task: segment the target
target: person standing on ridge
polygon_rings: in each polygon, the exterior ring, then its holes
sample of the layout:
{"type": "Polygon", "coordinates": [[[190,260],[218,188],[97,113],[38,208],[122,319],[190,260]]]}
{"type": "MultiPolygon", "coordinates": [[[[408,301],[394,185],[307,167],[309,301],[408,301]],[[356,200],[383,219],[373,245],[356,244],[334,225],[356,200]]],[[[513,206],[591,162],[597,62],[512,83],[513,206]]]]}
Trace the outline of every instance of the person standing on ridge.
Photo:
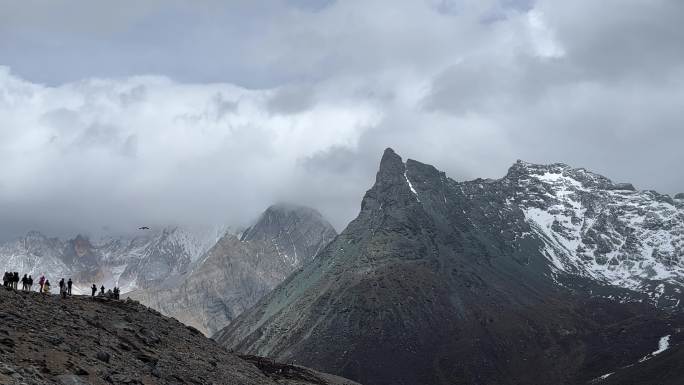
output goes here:
{"type": "Polygon", "coordinates": [[[45,280],[45,281],[42,287],[42,292],[46,294],[50,294],[50,284],[49,280],[45,280]]]}
{"type": "Polygon", "coordinates": [[[20,280],[18,272],[14,272],[14,281],[13,279],[14,289],[17,290],[18,290],[18,284],[20,280]]]}
{"type": "Polygon", "coordinates": [[[72,285],[73,283],[70,277],[67,283],[67,293],[70,297],[72,294],[72,285]]]}
{"type": "Polygon", "coordinates": [[[104,296],[105,294],[105,288],[103,284],[100,288],[100,292],[99,295],[104,296]]]}
{"type": "Polygon", "coordinates": [[[22,287],[22,291],[27,291],[28,283],[28,278],[26,274],[21,278],[22,287]]]}
{"type": "Polygon", "coordinates": [[[39,279],[40,292],[43,292],[44,286],[46,280],[44,275],[41,275],[41,277],[39,279]]]}
{"type": "Polygon", "coordinates": [[[63,278],[59,281],[58,286],[59,284],[59,292],[61,296],[63,290],[65,287],[65,285],[64,278],[63,278]]]}
{"type": "Polygon", "coordinates": [[[27,282],[28,286],[28,291],[30,292],[32,291],[33,279],[31,275],[29,275],[28,278],[27,282]]]}
{"type": "Polygon", "coordinates": [[[91,288],[92,292],[92,295],[90,295],[94,298],[96,294],[97,290],[97,288],[95,284],[93,284],[91,288]]]}

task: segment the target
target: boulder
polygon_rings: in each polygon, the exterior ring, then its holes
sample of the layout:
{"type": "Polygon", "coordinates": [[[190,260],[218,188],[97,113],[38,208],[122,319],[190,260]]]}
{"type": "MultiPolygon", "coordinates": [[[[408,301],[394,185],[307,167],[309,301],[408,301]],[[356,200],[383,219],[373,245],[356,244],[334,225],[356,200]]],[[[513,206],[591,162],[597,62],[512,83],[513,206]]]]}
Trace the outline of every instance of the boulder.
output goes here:
{"type": "Polygon", "coordinates": [[[103,351],[99,351],[96,355],[96,358],[101,361],[107,363],[110,361],[110,357],[111,357],[109,353],[103,351]]]}

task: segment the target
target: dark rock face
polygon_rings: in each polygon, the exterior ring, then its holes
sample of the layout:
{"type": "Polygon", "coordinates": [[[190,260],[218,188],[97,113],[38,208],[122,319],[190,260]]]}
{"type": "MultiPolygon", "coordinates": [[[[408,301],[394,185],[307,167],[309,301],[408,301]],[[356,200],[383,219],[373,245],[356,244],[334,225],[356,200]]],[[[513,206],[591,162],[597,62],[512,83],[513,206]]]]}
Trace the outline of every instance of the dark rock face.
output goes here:
{"type": "Polygon", "coordinates": [[[30,384],[91,384],[95,385],[116,384],[227,384],[254,385],[258,384],[321,385],[354,385],[354,382],[295,366],[281,364],[256,357],[240,358],[174,319],[164,317],[134,301],[93,300],[86,297],[71,297],[63,300],[56,296],[17,292],[0,287],[0,368],[0,383],[9,385],[30,384]]]}
{"type": "Polygon", "coordinates": [[[269,207],[254,225],[244,232],[241,238],[227,233],[198,263],[188,274],[166,282],[159,286],[129,293],[128,296],[196,328],[209,336],[227,325],[236,317],[254,304],[305,262],[310,260],[337,235],[335,230],[317,211],[305,207],[279,204],[269,207]]]}
{"type": "MultiPolygon", "coordinates": [[[[609,179],[561,164],[537,166],[518,161],[503,179],[454,182],[432,166],[409,160],[405,163],[389,148],[382,158],[375,185],[365,194],[359,216],[315,258],[214,337],[222,344],[240,351],[300,363],[358,380],[366,384],[579,384],[588,382],[604,374],[632,364],[657,348],[659,339],[669,334],[673,345],[682,344],[684,320],[682,314],[664,312],[647,303],[649,292],[636,293],[627,285],[607,286],[623,282],[591,263],[584,265],[576,250],[566,251],[563,240],[573,240],[591,253],[592,262],[607,256],[615,245],[603,239],[592,226],[583,227],[581,242],[576,240],[572,202],[587,202],[583,209],[597,210],[616,194],[609,179]],[[554,219],[566,214],[568,223],[554,219]],[[550,218],[549,223],[536,220],[550,218]]],[[[606,229],[613,229],[620,223],[608,212],[585,213],[606,229]]],[[[658,201],[652,193],[635,193],[625,199],[631,204],[658,201]]],[[[666,214],[679,215],[678,207],[658,206],[660,221],[666,214]]],[[[641,245],[650,233],[640,225],[635,245],[641,245]]]]}

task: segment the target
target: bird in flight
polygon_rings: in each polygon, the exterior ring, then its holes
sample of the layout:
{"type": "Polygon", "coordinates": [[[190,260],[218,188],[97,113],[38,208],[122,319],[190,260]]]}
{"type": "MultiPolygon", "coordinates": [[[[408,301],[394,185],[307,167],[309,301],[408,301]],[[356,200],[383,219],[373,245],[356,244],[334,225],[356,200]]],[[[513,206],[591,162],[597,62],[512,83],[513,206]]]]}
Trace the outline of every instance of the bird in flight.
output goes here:
{"type": "Polygon", "coordinates": [[[141,226],[143,227],[139,227],[139,230],[149,230],[150,228],[146,226],[141,226]]]}

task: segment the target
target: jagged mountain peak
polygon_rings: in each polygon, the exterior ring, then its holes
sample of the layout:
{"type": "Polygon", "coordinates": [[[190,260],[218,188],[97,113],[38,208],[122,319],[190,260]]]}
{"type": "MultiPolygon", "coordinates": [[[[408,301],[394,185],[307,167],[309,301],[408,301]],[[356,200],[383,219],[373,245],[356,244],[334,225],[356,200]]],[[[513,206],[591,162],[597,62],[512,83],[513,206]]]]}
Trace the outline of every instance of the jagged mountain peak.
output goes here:
{"type": "Polygon", "coordinates": [[[404,164],[402,158],[391,148],[387,148],[384,152],[380,162],[379,170],[378,171],[376,181],[382,181],[386,178],[392,179],[392,178],[397,176],[403,174],[404,168],[404,164]]]}
{"type": "MultiPolygon", "coordinates": [[[[544,244],[543,251],[558,270],[584,275],[612,284],[649,293],[654,288],[646,281],[661,280],[684,283],[684,229],[681,224],[684,217],[684,206],[666,195],[650,190],[638,191],[630,183],[613,183],[610,179],[582,168],[574,168],[562,164],[536,165],[517,162],[500,183],[505,192],[507,207],[522,211],[531,229],[544,244]]],[[[658,299],[662,293],[654,293],[658,299]]],[[[679,301],[672,299],[673,304],[679,301]]]]}
{"type": "Polygon", "coordinates": [[[270,213],[307,213],[316,215],[320,216],[320,213],[315,209],[308,206],[301,205],[288,202],[278,202],[267,207],[263,214],[270,213]]]}
{"type": "Polygon", "coordinates": [[[226,325],[239,314],[254,303],[304,263],[313,259],[319,251],[336,236],[335,230],[319,212],[312,208],[286,203],[280,203],[268,207],[251,226],[239,238],[233,233],[227,233],[200,259],[195,262],[189,272],[159,285],[135,292],[131,296],[210,335],[226,325]]]}
{"type": "Polygon", "coordinates": [[[31,252],[35,252],[39,250],[43,250],[50,247],[51,245],[55,245],[59,243],[58,239],[53,238],[49,238],[42,233],[38,231],[29,231],[26,235],[16,240],[23,246],[26,251],[31,252]]]}
{"type": "MultiPolygon", "coordinates": [[[[610,178],[584,168],[575,168],[565,163],[538,164],[517,160],[509,169],[504,178],[516,181],[523,179],[532,177],[539,181],[548,183],[563,179],[567,182],[573,183],[573,181],[579,182],[583,187],[588,188],[622,191],[638,191],[632,183],[624,182],[613,182],[610,178]]],[[[649,189],[652,194],[661,196],[663,200],[670,198],[665,194],[661,194],[649,189]]]]}
{"type": "Polygon", "coordinates": [[[393,149],[387,148],[383,154],[377,174],[375,183],[372,188],[381,192],[387,191],[399,186],[401,191],[408,187],[409,191],[414,192],[415,188],[412,178],[418,178],[423,182],[427,182],[426,178],[431,179],[440,178],[443,174],[433,166],[412,159],[408,159],[404,162],[401,156],[396,153],[393,149]]]}
{"type": "Polygon", "coordinates": [[[393,149],[387,148],[382,157],[374,185],[365,194],[361,204],[362,211],[381,209],[387,209],[398,206],[409,206],[420,201],[418,189],[426,188],[426,181],[441,177],[439,171],[429,165],[410,159],[405,162],[393,149]]]}
{"type": "Polygon", "coordinates": [[[537,164],[519,160],[511,166],[506,174],[505,178],[516,181],[523,179],[532,177],[543,182],[550,182],[561,178],[573,180],[580,183],[583,187],[608,189],[616,185],[609,179],[604,176],[590,171],[584,168],[576,168],[564,163],[537,164]]]}
{"type": "MultiPolygon", "coordinates": [[[[369,384],[534,383],[584,383],[614,369],[634,363],[673,330],[670,321],[658,324],[661,329],[654,333],[653,327],[662,314],[647,303],[649,288],[637,293],[623,288],[631,286],[615,277],[637,274],[635,282],[666,275],[639,277],[638,267],[646,275],[653,257],[642,264],[636,257],[615,275],[603,257],[635,249],[663,248],[683,233],[672,226],[673,206],[656,201],[653,194],[611,188],[615,185],[606,177],[562,164],[539,165],[517,162],[503,179],[457,182],[430,165],[403,159],[389,148],[382,157],[374,186],[365,194],[360,215],[311,262],[304,266],[214,337],[220,342],[234,349],[307,364],[343,374],[369,384]],[[600,372],[595,361],[585,358],[601,356],[600,372]],[[629,223],[619,223],[620,215],[631,219],[629,223]]],[[[676,291],[659,286],[660,303],[676,291]]],[[[668,258],[662,259],[653,267],[658,270],[668,258]]],[[[667,274],[679,275],[675,267],[667,274]]]]}
{"type": "Polygon", "coordinates": [[[306,231],[307,227],[314,223],[332,231],[334,230],[327,220],[315,209],[310,207],[288,203],[278,203],[268,207],[259,217],[254,224],[244,231],[241,237],[241,241],[248,241],[265,240],[269,241],[280,238],[285,234],[288,236],[306,231]]]}

